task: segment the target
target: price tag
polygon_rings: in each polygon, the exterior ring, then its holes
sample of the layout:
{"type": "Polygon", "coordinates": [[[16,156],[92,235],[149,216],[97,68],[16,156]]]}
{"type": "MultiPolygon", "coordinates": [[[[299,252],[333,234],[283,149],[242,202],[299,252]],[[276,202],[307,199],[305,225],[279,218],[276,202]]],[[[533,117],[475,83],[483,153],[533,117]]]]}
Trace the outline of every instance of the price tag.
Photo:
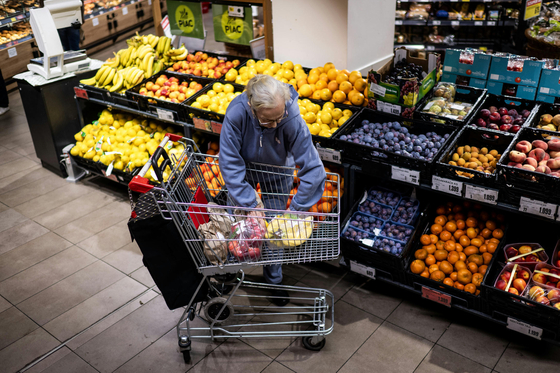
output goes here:
{"type": "Polygon", "coordinates": [[[459,196],[462,196],[463,187],[463,183],[455,180],[447,179],[436,176],[432,176],[432,189],[459,196]]]}
{"type": "Polygon", "coordinates": [[[476,26],[483,26],[484,22],[483,24],[483,21],[475,21],[474,24],[476,26]]]}
{"type": "Polygon", "coordinates": [[[323,148],[319,146],[317,146],[317,150],[319,154],[320,159],[323,160],[331,162],[340,164],[341,160],[340,151],[335,151],[337,150],[327,148],[323,148]]]}
{"type": "Polygon", "coordinates": [[[480,187],[469,184],[466,184],[465,191],[465,198],[466,198],[486,203],[493,204],[497,204],[498,196],[499,191],[497,190],[480,187]]]}
{"type": "Polygon", "coordinates": [[[543,330],[542,329],[515,319],[508,317],[507,322],[507,328],[534,338],[541,340],[543,330]]]}
{"type": "Polygon", "coordinates": [[[433,51],[431,50],[435,50],[435,47],[432,45],[428,45],[426,48],[426,50],[433,51]]]}
{"type": "Polygon", "coordinates": [[[8,52],[9,59],[10,58],[17,56],[17,51],[15,47],[11,48],[10,48],[7,50],[8,52]]]}
{"type": "Polygon", "coordinates": [[[398,105],[396,105],[382,101],[378,100],[377,103],[378,110],[384,112],[397,115],[400,115],[401,111],[401,107],[398,105]]]}
{"type": "Polygon", "coordinates": [[[159,108],[157,108],[157,114],[159,119],[169,121],[173,121],[174,117],[173,116],[173,112],[171,112],[171,111],[159,108]]]}
{"type": "Polygon", "coordinates": [[[123,15],[127,15],[128,13],[128,8],[126,7],[125,6],[122,10],[123,15]]]}
{"type": "Polygon", "coordinates": [[[396,166],[392,166],[392,179],[401,181],[417,185],[419,185],[420,172],[398,167],[396,166]]]}
{"type": "Polygon", "coordinates": [[[374,240],[372,239],[361,239],[361,242],[365,245],[372,247],[374,242],[374,240]]]}
{"type": "Polygon", "coordinates": [[[536,215],[544,217],[550,219],[554,220],[554,216],[557,209],[557,205],[524,197],[521,197],[520,202],[520,206],[519,211],[536,215]]]}
{"type": "Polygon", "coordinates": [[[370,86],[370,91],[374,92],[374,94],[384,97],[386,93],[386,88],[374,83],[371,83],[370,86]]]}
{"type": "Polygon", "coordinates": [[[487,24],[489,26],[495,26],[496,24],[496,22],[494,21],[488,21],[487,24]]]}
{"type": "Polygon", "coordinates": [[[395,25],[402,25],[403,23],[403,21],[401,20],[396,20],[395,23],[395,25]]]}
{"type": "Polygon", "coordinates": [[[83,89],[78,87],[74,87],[74,89],[76,96],[87,100],[89,99],[87,91],[83,89]]]}
{"type": "Polygon", "coordinates": [[[422,297],[443,305],[449,307],[451,307],[451,296],[434,290],[423,286],[422,289],[422,297]]]}
{"type": "Polygon", "coordinates": [[[375,279],[375,275],[376,273],[375,269],[364,265],[353,260],[350,260],[350,267],[351,271],[352,271],[370,278],[375,279]]]}
{"type": "Polygon", "coordinates": [[[93,18],[92,20],[92,24],[94,27],[99,25],[99,19],[97,18],[93,18]]]}
{"type": "Polygon", "coordinates": [[[435,20],[431,23],[436,26],[441,24],[441,21],[435,20]]]}
{"type": "Polygon", "coordinates": [[[451,21],[451,25],[454,26],[458,26],[460,25],[460,21],[451,21]]]}

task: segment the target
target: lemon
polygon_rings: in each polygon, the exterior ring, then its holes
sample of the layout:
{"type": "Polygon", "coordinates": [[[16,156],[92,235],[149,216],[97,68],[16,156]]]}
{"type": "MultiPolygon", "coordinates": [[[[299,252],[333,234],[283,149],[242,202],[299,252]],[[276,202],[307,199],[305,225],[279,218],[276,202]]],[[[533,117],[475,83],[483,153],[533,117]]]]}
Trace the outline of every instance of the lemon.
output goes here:
{"type": "Polygon", "coordinates": [[[342,110],[338,108],[334,108],[331,113],[333,119],[337,120],[341,118],[343,115],[343,114],[342,110]]]}
{"type": "Polygon", "coordinates": [[[103,116],[101,116],[98,121],[99,123],[99,124],[103,125],[107,123],[107,121],[105,117],[103,116]]]}
{"type": "Polygon", "coordinates": [[[78,156],[80,152],[79,146],[75,145],[77,146],[75,146],[71,149],[70,154],[73,156],[78,156]]]}
{"type": "Polygon", "coordinates": [[[119,170],[123,170],[124,168],[124,162],[121,160],[115,162],[113,167],[119,170]]]}
{"type": "Polygon", "coordinates": [[[294,65],[293,62],[288,60],[289,61],[285,61],[282,65],[282,67],[283,69],[292,70],[294,69],[294,65]]]}
{"type": "Polygon", "coordinates": [[[87,152],[84,156],[84,158],[89,159],[93,159],[93,158],[96,154],[95,150],[93,149],[88,151],[87,152]]]}
{"type": "Polygon", "coordinates": [[[231,93],[235,92],[234,91],[234,87],[230,84],[225,84],[223,88],[223,90],[226,94],[231,93]]]}
{"type": "Polygon", "coordinates": [[[123,127],[126,129],[128,129],[132,127],[133,125],[134,124],[130,121],[129,121],[125,122],[125,123],[123,127]]]}
{"type": "Polygon", "coordinates": [[[310,126],[310,131],[312,135],[318,135],[321,130],[321,126],[319,124],[315,123],[310,126]]]}
{"type": "Polygon", "coordinates": [[[316,115],[312,112],[308,112],[304,115],[304,119],[306,122],[307,123],[311,124],[316,122],[316,115]]]}
{"type": "Polygon", "coordinates": [[[303,106],[300,106],[299,109],[300,109],[300,113],[301,115],[305,115],[307,113],[307,109],[303,106]]]}
{"type": "Polygon", "coordinates": [[[349,117],[348,118],[352,116],[352,114],[353,114],[351,110],[346,109],[346,110],[343,111],[343,116],[349,117]]]}
{"type": "Polygon", "coordinates": [[[329,125],[332,121],[333,117],[332,116],[329,112],[325,111],[321,111],[321,113],[320,115],[322,123],[329,125]]]}
{"type": "Polygon", "coordinates": [[[311,102],[306,105],[306,106],[307,111],[312,113],[317,114],[319,110],[317,105],[311,102]]]}
{"type": "Polygon", "coordinates": [[[330,127],[326,124],[320,124],[321,129],[321,133],[323,131],[330,131],[330,127]]]}
{"type": "Polygon", "coordinates": [[[341,117],[338,121],[338,125],[340,126],[344,123],[350,118],[348,117],[345,116],[341,117]]]}

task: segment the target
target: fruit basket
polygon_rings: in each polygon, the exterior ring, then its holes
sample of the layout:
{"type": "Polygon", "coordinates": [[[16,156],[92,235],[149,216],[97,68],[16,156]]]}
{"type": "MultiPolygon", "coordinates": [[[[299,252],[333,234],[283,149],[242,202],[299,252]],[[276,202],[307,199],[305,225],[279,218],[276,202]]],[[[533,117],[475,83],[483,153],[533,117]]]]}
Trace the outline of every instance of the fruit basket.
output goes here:
{"type": "Polygon", "coordinates": [[[534,101],[519,98],[515,97],[487,94],[480,106],[480,110],[474,115],[469,123],[470,126],[484,128],[492,132],[501,133],[507,132],[516,134],[523,127],[528,126],[533,120],[540,106],[534,101]]]}
{"type": "Polygon", "coordinates": [[[504,268],[504,253],[501,249],[497,254],[496,259],[488,268],[487,275],[484,280],[482,286],[489,310],[489,315],[494,319],[503,322],[507,322],[511,318],[543,329],[542,338],[556,341],[560,341],[560,310],[522,296],[535,285],[539,285],[527,280],[527,286],[523,294],[517,295],[499,289],[494,286],[504,268]]]}
{"type": "Polygon", "coordinates": [[[248,59],[244,57],[232,56],[234,55],[216,53],[202,50],[197,50],[188,54],[185,60],[175,62],[167,68],[167,72],[174,72],[185,75],[204,77],[211,79],[225,80],[225,75],[229,69],[242,67],[248,59]],[[205,62],[207,71],[211,70],[219,73],[212,76],[208,75],[205,75],[201,68],[197,72],[194,65],[198,62],[204,66],[205,62]],[[215,68],[220,66],[222,62],[227,69],[225,73],[215,68]],[[209,58],[213,61],[208,62],[209,58]],[[228,61],[231,65],[227,64],[228,61]]]}
{"type": "Polygon", "coordinates": [[[448,144],[434,163],[433,174],[444,178],[462,181],[494,188],[497,188],[497,172],[495,168],[513,139],[515,135],[503,133],[490,132],[482,129],[465,126],[460,131],[448,144]],[[487,168],[488,172],[476,169],[476,167],[485,167],[477,165],[475,168],[468,168],[472,156],[470,151],[473,147],[480,151],[477,155],[477,160],[482,163],[484,159],[479,159],[480,154],[484,155],[488,164],[487,168]]]}
{"type": "Polygon", "coordinates": [[[187,113],[186,106],[182,104],[189,97],[210,83],[214,81],[213,79],[184,75],[166,71],[163,71],[153,76],[144,80],[139,84],[132,88],[126,91],[127,97],[137,102],[142,110],[159,116],[163,113],[172,116],[173,121],[187,122],[187,113]],[[158,93],[165,97],[173,96],[172,101],[157,98],[158,93]],[[154,92],[154,97],[150,96],[145,92],[154,92]],[[183,84],[188,82],[188,87],[183,84]],[[193,87],[189,87],[192,82],[193,87]]]}
{"type": "MultiPolygon", "coordinates": [[[[435,98],[440,97],[441,92],[438,92],[438,88],[443,84],[451,84],[449,83],[439,83],[440,85],[427,93],[417,105],[417,109],[413,115],[414,119],[428,121],[460,127],[470,122],[473,116],[478,112],[487,93],[487,89],[482,89],[459,85],[453,85],[456,89],[453,102],[459,102],[471,104],[470,111],[461,119],[451,116],[441,116],[430,112],[426,112],[426,106],[435,98]]],[[[458,111],[460,108],[456,107],[458,111]]]]}
{"type": "Polygon", "coordinates": [[[537,264],[548,262],[549,257],[539,243],[523,243],[507,244],[504,248],[505,262],[522,265],[530,270],[534,270],[537,264]],[[532,252],[532,250],[536,252],[523,256],[522,255],[532,252]]]}
{"type": "MultiPolygon", "coordinates": [[[[202,96],[207,95],[209,91],[214,90],[214,86],[218,83],[210,84],[184,102],[188,117],[187,122],[190,123],[192,122],[196,128],[207,131],[219,134],[225,117],[225,111],[222,113],[202,109],[199,101],[202,96]]],[[[217,82],[225,87],[227,85],[232,87],[233,89],[232,93],[235,95],[244,91],[245,87],[237,84],[227,83],[224,84],[217,82]]],[[[233,100],[234,96],[229,100],[229,101],[233,100]]]]}
{"type": "Polygon", "coordinates": [[[521,196],[548,202],[560,202],[560,164],[560,160],[555,161],[556,152],[549,148],[560,149],[560,140],[550,139],[552,140],[543,139],[543,134],[553,135],[553,132],[529,127],[523,129],[505,151],[504,155],[498,164],[498,181],[504,191],[504,201],[511,204],[518,205],[521,196]]]}
{"type": "MultiPolygon", "coordinates": [[[[560,136],[560,104],[551,104],[541,103],[539,109],[532,118],[531,122],[529,123],[529,127],[534,128],[542,129],[547,131],[556,132],[556,136],[560,136]]],[[[543,135],[543,138],[549,138],[551,135],[543,135]]]]}
{"type": "Polygon", "coordinates": [[[430,209],[427,220],[424,224],[419,226],[419,238],[409,252],[405,262],[407,284],[426,296],[435,291],[443,294],[441,299],[446,299],[447,305],[483,312],[486,308],[484,301],[484,290],[481,285],[487,275],[487,269],[491,266],[504,243],[507,230],[503,222],[503,216],[493,211],[485,211],[479,206],[473,206],[469,203],[456,200],[430,209]],[[486,228],[477,233],[482,235],[483,240],[468,230],[479,228],[480,223],[486,228]],[[453,216],[453,220],[446,219],[453,216]]]}
{"type": "Polygon", "coordinates": [[[333,138],[333,147],[342,150],[341,156],[344,162],[364,167],[369,167],[391,178],[392,165],[420,172],[420,181],[429,183],[431,175],[432,162],[440,156],[446,141],[452,138],[455,129],[428,122],[410,120],[370,110],[366,108],[344,125],[333,138]],[[361,141],[357,136],[364,135],[361,141]],[[363,128],[368,125],[368,132],[363,128]]]}

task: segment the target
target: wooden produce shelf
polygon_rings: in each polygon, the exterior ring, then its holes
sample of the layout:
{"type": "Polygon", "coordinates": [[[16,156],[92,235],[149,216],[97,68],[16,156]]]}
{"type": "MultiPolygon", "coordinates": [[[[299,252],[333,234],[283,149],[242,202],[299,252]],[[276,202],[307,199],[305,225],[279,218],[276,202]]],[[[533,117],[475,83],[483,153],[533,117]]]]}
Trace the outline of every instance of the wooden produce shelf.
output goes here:
{"type": "Polygon", "coordinates": [[[34,58],[33,53],[33,44],[36,39],[32,38],[7,48],[0,50],[0,67],[4,80],[7,80],[19,73],[26,71],[31,59],[34,58]],[[16,53],[14,56],[14,49],[16,53]]]}

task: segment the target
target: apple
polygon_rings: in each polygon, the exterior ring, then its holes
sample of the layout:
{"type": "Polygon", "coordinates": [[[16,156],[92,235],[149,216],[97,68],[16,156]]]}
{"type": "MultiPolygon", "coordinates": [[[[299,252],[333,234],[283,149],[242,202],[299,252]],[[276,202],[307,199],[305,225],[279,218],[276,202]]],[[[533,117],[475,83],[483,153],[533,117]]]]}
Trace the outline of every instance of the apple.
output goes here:
{"type": "Polygon", "coordinates": [[[560,268],[560,259],[558,259],[552,264],[555,266],[560,268]]]}
{"type": "Polygon", "coordinates": [[[531,299],[535,299],[540,296],[543,296],[544,294],[544,289],[539,286],[535,286],[531,287],[528,294],[531,299]]]}
{"type": "Polygon", "coordinates": [[[495,123],[490,123],[488,126],[488,128],[495,130],[499,130],[499,126],[495,123]]]}
{"type": "Polygon", "coordinates": [[[530,273],[527,270],[523,269],[519,269],[517,273],[516,278],[519,278],[525,280],[526,282],[529,281],[530,277],[530,273]]]}
{"type": "Polygon", "coordinates": [[[516,263],[522,263],[526,262],[526,258],[524,257],[520,257],[516,259],[513,261],[516,263]]]}
{"type": "Polygon", "coordinates": [[[505,290],[506,286],[507,286],[507,282],[501,279],[497,281],[495,287],[501,290],[505,290]]]}
{"type": "Polygon", "coordinates": [[[514,116],[518,116],[519,115],[517,111],[515,109],[511,109],[509,110],[508,111],[508,115],[514,117],[514,116]]]}
{"type": "Polygon", "coordinates": [[[518,255],[518,250],[513,247],[508,247],[510,248],[507,248],[505,253],[508,258],[510,258],[518,255]]]}
{"type": "Polygon", "coordinates": [[[507,271],[504,271],[500,276],[500,278],[506,282],[506,283],[510,280],[511,276],[511,272],[507,271]]]}

